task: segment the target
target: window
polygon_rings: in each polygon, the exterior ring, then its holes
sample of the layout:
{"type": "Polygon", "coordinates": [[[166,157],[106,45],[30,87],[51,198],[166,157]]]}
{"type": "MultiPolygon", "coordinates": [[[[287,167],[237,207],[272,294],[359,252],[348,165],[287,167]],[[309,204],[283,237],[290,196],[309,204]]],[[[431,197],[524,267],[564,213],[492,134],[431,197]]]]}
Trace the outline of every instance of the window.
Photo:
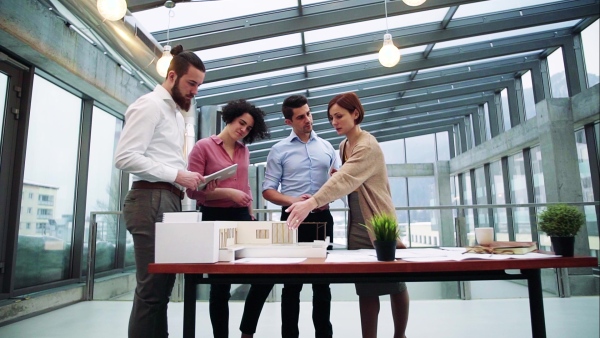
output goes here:
{"type": "MultiPolygon", "coordinates": [[[[500,160],[490,163],[490,180],[492,204],[506,204],[504,185],[504,179],[502,173],[502,165],[500,160]]],[[[507,214],[505,208],[493,208],[494,226],[496,233],[495,238],[500,241],[508,241],[509,239],[508,233],[507,214]]]]}
{"type": "MultiPolygon", "coordinates": [[[[6,100],[7,96],[8,80],[9,80],[8,76],[1,72],[0,73],[0,126],[4,126],[4,116],[6,109],[6,100]]],[[[5,128],[0,127],[0,140],[3,140],[3,129],[5,128]]],[[[2,149],[1,145],[2,145],[0,142],[0,150],[2,149]]]]}
{"type": "Polygon", "coordinates": [[[600,74],[599,67],[600,61],[598,40],[599,42],[599,32],[600,28],[599,22],[597,19],[593,24],[584,29],[581,33],[581,38],[582,42],[587,75],[588,87],[591,87],[600,82],[599,78],[600,74]]]}
{"type": "MultiPolygon", "coordinates": [[[[406,178],[404,177],[390,177],[388,178],[391,190],[393,204],[400,207],[404,206],[408,206],[406,178]]],[[[408,245],[408,235],[413,232],[409,230],[409,224],[408,211],[404,210],[397,210],[396,215],[399,225],[401,238],[403,242],[408,245]]]]}
{"type": "Polygon", "coordinates": [[[37,183],[28,185],[23,188],[35,187],[41,189],[52,188],[56,195],[52,206],[45,205],[37,210],[37,215],[41,218],[55,222],[56,226],[38,234],[44,236],[29,236],[19,233],[15,271],[15,289],[64,279],[69,276],[71,255],[72,221],[74,202],[79,139],[80,120],[82,101],[72,94],[37,75],[34,77],[24,174],[24,181],[37,183]],[[52,251],[44,244],[48,240],[61,242],[61,250],[56,250],[57,246],[52,246],[52,251]],[[63,216],[58,219],[56,215],[63,216]]]}
{"type": "MultiPolygon", "coordinates": [[[[462,185],[461,189],[464,205],[473,205],[472,195],[471,188],[471,176],[470,172],[465,172],[463,175],[462,185]]],[[[465,216],[467,234],[468,238],[474,239],[474,214],[472,208],[467,208],[469,209],[464,209],[464,218],[465,216]]]]}
{"type": "Polygon", "coordinates": [[[435,162],[435,141],[434,134],[428,134],[419,136],[407,138],[405,139],[406,145],[406,163],[431,163],[435,162]]]}
{"type": "Polygon", "coordinates": [[[54,196],[48,195],[44,195],[40,194],[39,196],[38,194],[38,203],[42,205],[52,205],[54,202],[54,196]]]}
{"type": "MultiPolygon", "coordinates": [[[[583,196],[583,202],[594,202],[594,196],[590,166],[585,132],[583,129],[575,132],[578,162],[583,196]]],[[[584,206],[585,215],[589,242],[590,243],[591,255],[597,257],[599,256],[598,239],[598,222],[594,206],[584,206]]]]}
{"type": "MultiPolygon", "coordinates": [[[[528,203],[528,199],[526,183],[526,179],[524,163],[524,158],[522,152],[508,157],[508,164],[511,204],[524,204],[528,203]]],[[[529,218],[529,212],[528,208],[518,207],[520,208],[513,208],[513,218],[515,234],[516,241],[531,241],[531,230],[529,218]]]]}
{"type": "Polygon", "coordinates": [[[507,131],[511,129],[510,107],[509,105],[508,96],[508,92],[506,88],[502,90],[500,94],[501,98],[501,112],[503,121],[504,131],[507,131]]]}
{"type": "MultiPolygon", "coordinates": [[[[434,177],[429,176],[427,177],[407,177],[408,191],[408,196],[409,206],[428,206],[435,205],[435,194],[434,177]]],[[[410,210],[410,225],[411,231],[415,231],[418,233],[423,234],[423,244],[427,244],[427,237],[430,236],[439,237],[439,227],[434,221],[433,210],[410,210]]]]}
{"type": "Polygon", "coordinates": [[[54,214],[53,213],[52,209],[45,209],[39,208],[41,209],[37,209],[37,215],[40,216],[46,216],[50,217],[54,214]]]}
{"type": "Polygon", "coordinates": [[[405,158],[405,154],[404,139],[399,139],[399,140],[380,142],[379,144],[385,156],[386,164],[398,164],[406,162],[405,158]]]}
{"type": "MultiPolygon", "coordinates": [[[[87,266],[87,254],[90,213],[94,211],[120,211],[120,171],[114,167],[113,160],[116,147],[123,125],[123,121],[97,107],[93,107],[92,116],[92,125],[90,145],[90,157],[89,162],[94,164],[89,167],[86,204],[86,224],[84,244],[84,257],[82,261],[82,273],[85,273],[87,266]]],[[[116,259],[116,252],[119,230],[119,217],[115,214],[108,214],[104,215],[97,215],[97,241],[96,245],[97,257],[95,267],[96,272],[106,271],[114,268],[116,259]]],[[[127,263],[134,263],[133,252],[133,244],[131,240],[126,245],[126,255],[132,256],[125,259],[127,263]]]]}
{"type": "MultiPolygon", "coordinates": [[[[546,203],[546,194],[545,189],[543,167],[540,146],[535,147],[531,148],[530,152],[531,162],[531,168],[533,181],[534,195],[534,203],[546,203]]],[[[540,236],[539,241],[539,246],[551,252],[550,241],[547,236],[540,236]]],[[[539,211],[543,208],[536,208],[536,215],[539,211]]]]}
{"type": "Polygon", "coordinates": [[[531,76],[531,72],[527,71],[524,75],[521,76],[522,87],[523,91],[523,96],[525,108],[525,114],[527,120],[533,118],[536,114],[535,105],[535,101],[533,91],[533,86],[531,76]]]}
{"type": "Polygon", "coordinates": [[[564,61],[563,62],[562,48],[559,48],[547,57],[551,88],[551,93],[553,98],[569,97],[566,79],[564,61]]]}
{"type": "Polygon", "coordinates": [[[436,142],[436,150],[437,160],[439,161],[450,160],[450,152],[448,132],[440,132],[435,134],[436,142]]]}
{"type": "MultiPolygon", "coordinates": [[[[484,167],[480,167],[475,170],[475,182],[477,205],[483,205],[487,204],[487,193],[485,179],[484,167]]],[[[488,209],[479,208],[477,209],[478,221],[478,227],[489,227],[490,225],[488,217],[488,209]]]]}

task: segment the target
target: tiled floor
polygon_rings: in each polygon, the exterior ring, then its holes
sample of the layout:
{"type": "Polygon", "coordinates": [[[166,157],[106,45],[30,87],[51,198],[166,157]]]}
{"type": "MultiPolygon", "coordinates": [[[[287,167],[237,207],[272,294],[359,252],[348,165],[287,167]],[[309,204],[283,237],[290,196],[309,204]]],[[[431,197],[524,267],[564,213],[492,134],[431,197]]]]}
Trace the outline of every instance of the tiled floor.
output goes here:
{"type": "MultiPolygon", "coordinates": [[[[419,300],[411,302],[410,316],[407,336],[411,338],[512,338],[531,337],[528,300],[523,298],[511,299],[485,299],[464,301],[458,300],[419,300]]],[[[128,317],[131,305],[131,301],[94,301],[79,303],[9,325],[0,328],[0,338],[89,338],[126,337],[128,317]]],[[[573,297],[571,298],[545,298],[544,303],[548,338],[599,338],[599,297],[573,297]]],[[[331,320],[334,328],[334,337],[360,338],[360,328],[358,303],[354,301],[343,302],[339,301],[332,304],[331,320]]],[[[279,303],[266,303],[260,319],[258,330],[255,336],[268,338],[280,336],[280,318],[279,303]]],[[[182,337],[183,303],[172,303],[169,308],[170,337],[182,337]]],[[[208,315],[208,304],[204,302],[197,302],[197,337],[212,337],[208,315]]],[[[315,337],[311,321],[311,302],[301,302],[300,338],[315,337]]],[[[387,338],[393,335],[389,302],[382,300],[379,328],[379,337],[387,338]]],[[[230,302],[231,319],[230,323],[231,337],[239,337],[238,325],[243,307],[243,302],[230,302]]]]}

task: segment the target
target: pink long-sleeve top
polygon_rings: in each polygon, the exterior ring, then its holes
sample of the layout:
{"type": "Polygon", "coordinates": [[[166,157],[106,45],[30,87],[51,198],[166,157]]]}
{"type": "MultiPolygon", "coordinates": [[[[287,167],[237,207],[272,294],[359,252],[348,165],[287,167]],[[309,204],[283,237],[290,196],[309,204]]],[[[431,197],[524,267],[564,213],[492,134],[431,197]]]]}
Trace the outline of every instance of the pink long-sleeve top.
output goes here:
{"type": "MultiPolygon", "coordinates": [[[[236,142],[233,159],[229,155],[223,147],[223,142],[216,134],[199,140],[194,146],[189,155],[188,162],[188,170],[200,173],[204,176],[214,173],[220,170],[237,163],[237,170],[235,175],[227,179],[222,180],[218,180],[217,188],[231,188],[243,191],[251,196],[248,171],[249,165],[249,151],[247,147],[240,142],[236,142]]],[[[196,200],[198,205],[203,205],[209,207],[246,207],[250,205],[240,205],[228,199],[206,200],[206,194],[204,190],[196,191],[198,190],[187,189],[187,196],[192,199],[196,200]]]]}

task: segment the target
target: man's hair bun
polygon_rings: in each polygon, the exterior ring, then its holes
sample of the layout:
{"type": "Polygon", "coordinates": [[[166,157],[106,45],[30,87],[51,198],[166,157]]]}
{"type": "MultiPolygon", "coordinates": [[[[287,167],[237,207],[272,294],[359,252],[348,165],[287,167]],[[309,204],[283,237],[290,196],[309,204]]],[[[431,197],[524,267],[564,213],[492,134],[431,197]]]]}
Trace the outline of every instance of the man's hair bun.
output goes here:
{"type": "Polygon", "coordinates": [[[177,45],[171,49],[171,55],[175,56],[179,54],[183,51],[183,46],[181,45],[177,45]]]}

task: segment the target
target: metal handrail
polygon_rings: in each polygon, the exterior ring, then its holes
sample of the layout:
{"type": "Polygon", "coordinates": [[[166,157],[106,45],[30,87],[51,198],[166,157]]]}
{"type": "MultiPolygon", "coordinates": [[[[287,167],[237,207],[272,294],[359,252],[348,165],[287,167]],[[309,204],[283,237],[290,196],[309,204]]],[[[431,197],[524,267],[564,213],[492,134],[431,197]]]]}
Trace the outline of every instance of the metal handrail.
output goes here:
{"type": "Polygon", "coordinates": [[[89,229],[88,246],[88,255],[87,266],[86,285],[84,295],[84,300],[88,301],[93,299],[94,286],[95,278],[95,268],[96,248],[97,228],[96,215],[121,215],[123,211],[94,211],[90,213],[89,229]]]}
{"type": "MultiPolygon", "coordinates": [[[[600,201],[593,201],[591,202],[563,202],[541,203],[508,204],[483,204],[461,205],[449,205],[427,206],[417,206],[395,207],[395,210],[442,210],[465,209],[478,209],[501,208],[511,208],[534,207],[543,207],[553,205],[562,204],[578,206],[600,206],[600,201]]],[[[281,209],[254,209],[253,211],[257,213],[266,213],[281,212],[281,209]]],[[[340,211],[347,211],[350,209],[346,207],[342,208],[330,208],[331,212],[340,211]]]]}

